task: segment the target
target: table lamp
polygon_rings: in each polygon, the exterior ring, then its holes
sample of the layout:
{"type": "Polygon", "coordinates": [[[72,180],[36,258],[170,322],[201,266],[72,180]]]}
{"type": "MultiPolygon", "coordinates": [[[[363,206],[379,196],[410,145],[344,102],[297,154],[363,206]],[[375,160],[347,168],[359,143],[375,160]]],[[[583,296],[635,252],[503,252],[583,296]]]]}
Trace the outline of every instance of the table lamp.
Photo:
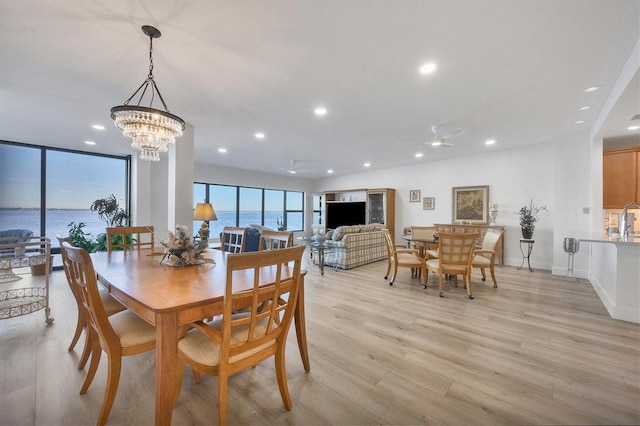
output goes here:
{"type": "Polygon", "coordinates": [[[206,222],[213,220],[217,220],[217,216],[213,207],[211,203],[202,202],[204,203],[197,203],[197,204],[194,210],[194,220],[202,220],[203,222],[199,230],[199,234],[202,239],[208,239],[209,235],[209,229],[206,222]]]}

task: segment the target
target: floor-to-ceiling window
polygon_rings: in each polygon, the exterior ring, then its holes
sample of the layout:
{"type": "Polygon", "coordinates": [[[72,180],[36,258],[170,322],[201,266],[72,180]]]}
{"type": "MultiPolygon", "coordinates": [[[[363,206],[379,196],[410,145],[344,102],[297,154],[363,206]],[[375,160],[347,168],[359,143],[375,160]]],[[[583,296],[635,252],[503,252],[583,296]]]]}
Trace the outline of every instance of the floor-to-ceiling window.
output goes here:
{"type": "Polygon", "coordinates": [[[90,208],[93,201],[114,195],[122,208],[129,210],[130,157],[107,156],[3,141],[0,145],[0,229],[10,229],[19,228],[32,230],[35,235],[43,235],[51,239],[52,247],[58,248],[57,235],[68,236],[68,226],[71,222],[87,224],[83,229],[94,236],[105,231],[106,224],[90,208]]]}
{"type": "MultiPolygon", "coordinates": [[[[194,183],[194,202],[200,202],[204,200],[213,204],[218,220],[209,222],[210,234],[212,238],[217,237],[225,226],[240,226],[244,227],[255,224],[278,230],[279,224],[289,231],[302,231],[304,222],[304,193],[299,191],[291,191],[201,183],[194,183]]],[[[193,222],[194,231],[200,228],[201,222],[193,222]]]]}

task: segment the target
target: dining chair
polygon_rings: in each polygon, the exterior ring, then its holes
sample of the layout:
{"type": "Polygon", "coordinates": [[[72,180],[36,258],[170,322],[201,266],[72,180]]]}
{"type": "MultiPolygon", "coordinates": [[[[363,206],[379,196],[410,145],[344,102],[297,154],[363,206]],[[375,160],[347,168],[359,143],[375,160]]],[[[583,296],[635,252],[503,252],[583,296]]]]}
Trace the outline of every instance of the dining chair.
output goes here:
{"type": "Polygon", "coordinates": [[[382,231],[385,239],[388,257],[388,267],[384,278],[387,279],[391,271],[392,273],[389,285],[392,286],[397,276],[398,267],[407,267],[412,269],[412,279],[415,275],[414,271],[419,270],[422,274],[423,288],[427,288],[427,280],[426,282],[427,273],[424,260],[419,254],[419,250],[407,248],[403,246],[396,246],[392,240],[388,229],[383,229],[382,231]]]}
{"type": "Polygon", "coordinates": [[[108,316],[100,296],[96,274],[90,256],[86,250],[72,246],[64,240],[60,246],[63,253],[64,268],[71,285],[75,287],[80,297],[82,305],[87,313],[87,327],[91,334],[91,363],[80,394],[86,393],[95,375],[103,350],[107,355],[108,360],[107,379],[105,392],[97,423],[102,426],[108,418],[116,395],[120,377],[122,357],[137,354],[155,349],[155,343],[156,329],[128,309],[112,315],[108,316]]]}
{"type": "Polygon", "coordinates": [[[439,296],[444,298],[443,285],[443,275],[453,275],[454,284],[457,288],[457,275],[464,275],[469,299],[473,299],[470,274],[472,269],[471,262],[474,254],[475,242],[478,236],[478,233],[440,233],[438,239],[438,249],[439,257],[436,259],[430,259],[426,260],[426,267],[427,271],[433,271],[439,273],[439,296]]]}
{"type": "Polygon", "coordinates": [[[480,268],[482,275],[482,281],[486,281],[486,277],[485,268],[489,268],[494,285],[494,289],[498,287],[494,269],[496,252],[497,248],[501,243],[504,232],[503,230],[487,229],[483,238],[481,247],[474,250],[474,256],[472,260],[472,266],[475,268],[480,268]]]}
{"type": "Polygon", "coordinates": [[[243,253],[245,250],[246,238],[247,232],[247,228],[239,227],[235,227],[225,226],[221,234],[221,250],[226,252],[233,253],[243,253]]]}
{"type": "Polygon", "coordinates": [[[134,226],[132,227],[106,227],[107,241],[107,248],[108,252],[112,252],[114,250],[125,250],[149,248],[153,250],[155,246],[154,241],[154,226],[134,226]],[[133,236],[128,242],[127,239],[128,234],[129,235],[133,236]],[[113,236],[118,236],[121,238],[115,238],[115,243],[113,236]]]}
{"type": "Polygon", "coordinates": [[[293,232],[285,231],[262,230],[261,233],[259,243],[259,251],[265,250],[269,250],[287,248],[293,245],[293,232]]]}
{"type": "MultiPolygon", "coordinates": [[[[91,336],[88,326],[88,313],[84,307],[79,289],[74,285],[67,268],[63,268],[71,291],[76,302],[77,310],[77,320],[75,332],[70,345],[67,351],[72,351],[79,340],[83,330],[86,331],[84,348],[77,367],[80,370],[84,368],[91,353],[91,336]]],[[[105,290],[100,288],[99,293],[101,299],[107,316],[110,316],[127,308],[114,298],[105,290]]],[[[68,237],[64,237],[57,235],[56,237],[61,248],[64,241],[71,245],[71,241],[68,237]]],[[[66,251],[61,250],[61,254],[63,265],[66,263],[66,251]]]]}
{"type": "Polygon", "coordinates": [[[227,424],[228,377],[253,366],[274,355],[277,382],[284,405],[288,411],[293,407],[287,384],[285,362],[285,348],[288,332],[293,316],[301,279],[301,265],[304,245],[285,249],[235,254],[230,254],[227,259],[226,282],[222,316],[211,322],[198,321],[190,324],[191,330],[178,341],[178,366],[174,399],[177,406],[180,393],[185,363],[197,373],[218,376],[218,416],[220,425],[227,424]],[[252,306],[248,312],[232,315],[234,308],[248,305],[252,306]]]}

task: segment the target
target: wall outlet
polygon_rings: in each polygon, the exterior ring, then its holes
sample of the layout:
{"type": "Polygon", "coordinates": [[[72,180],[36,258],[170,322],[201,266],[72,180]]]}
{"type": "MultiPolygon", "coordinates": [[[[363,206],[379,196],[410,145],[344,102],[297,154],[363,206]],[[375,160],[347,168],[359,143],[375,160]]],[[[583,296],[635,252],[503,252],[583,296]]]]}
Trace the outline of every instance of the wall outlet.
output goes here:
{"type": "Polygon", "coordinates": [[[585,214],[589,214],[590,212],[590,208],[588,207],[583,207],[582,211],[584,215],[585,214]]]}

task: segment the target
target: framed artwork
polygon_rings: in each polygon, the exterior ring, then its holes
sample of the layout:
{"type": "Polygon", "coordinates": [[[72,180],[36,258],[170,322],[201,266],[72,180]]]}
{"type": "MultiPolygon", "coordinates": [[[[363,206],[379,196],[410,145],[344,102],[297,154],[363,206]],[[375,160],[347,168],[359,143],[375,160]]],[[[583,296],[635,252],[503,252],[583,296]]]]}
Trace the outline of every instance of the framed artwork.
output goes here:
{"type": "Polygon", "coordinates": [[[420,202],[421,195],[420,194],[420,190],[410,190],[410,202],[420,202]]]}
{"type": "Polygon", "coordinates": [[[427,197],[423,198],[423,209],[426,210],[433,210],[435,207],[435,198],[433,197],[427,197]]]}
{"type": "Polygon", "coordinates": [[[489,186],[452,187],[452,223],[483,224],[488,224],[488,211],[489,186]]]}

